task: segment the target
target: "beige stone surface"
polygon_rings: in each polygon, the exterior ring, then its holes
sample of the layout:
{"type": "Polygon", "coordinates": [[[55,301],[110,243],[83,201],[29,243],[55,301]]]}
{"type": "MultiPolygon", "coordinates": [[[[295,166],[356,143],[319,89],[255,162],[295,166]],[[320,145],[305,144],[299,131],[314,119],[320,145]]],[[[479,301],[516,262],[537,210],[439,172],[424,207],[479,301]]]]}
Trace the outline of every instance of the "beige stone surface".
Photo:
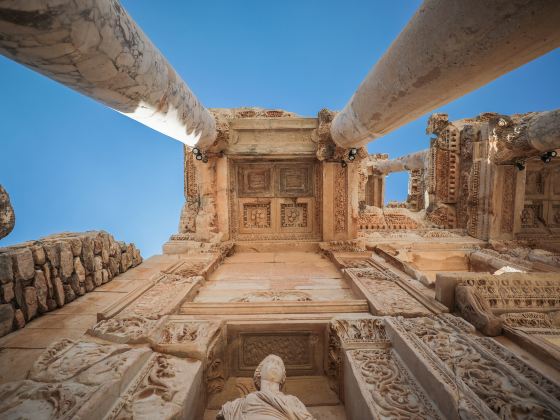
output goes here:
{"type": "Polygon", "coordinates": [[[505,2],[494,3],[490,6],[482,0],[478,3],[455,3],[451,9],[444,0],[431,0],[424,3],[383,56],[370,71],[342,111],[334,119],[331,131],[334,140],[340,147],[355,147],[363,145],[434,109],[475,89],[557,47],[560,43],[560,35],[556,23],[560,17],[560,9],[556,3],[536,2],[517,7],[505,2]],[[462,32],[455,37],[454,42],[449,42],[448,34],[453,33],[466,21],[470,22],[469,30],[462,32]],[[500,51],[501,45],[514,45],[526,53],[518,54],[512,50],[500,51]],[[479,13],[479,7],[487,9],[488,15],[479,13]],[[536,38],[525,36],[525,32],[533,34],[536,38]],[[509,19],[509,25],[503,25],[504,19],[509,19]],[[494,34],[491,38],[487,36],[490,30],[494,34]],[[439,31],[431,30],[436,25],[439,31]]]}
{"type": "Polygon", "coordinates": [[[192,147],[198,140],[203,147],[210,146],[216,137],[216,128],[214,118],[201,104],[182,79],[132,19],[121,5],[105,1],[93,4],[83,1],[66,4],[54,1],[23,7],[15,3],[5,7],[11,18],[2,20],[0,24],[5,37],[0,44],[0,50],[8,57],[33,69],[94,99],[119,112],[192,147]],[[26,13],[49,14],[49,19],[39,23],[21,18],[26,13]]]}

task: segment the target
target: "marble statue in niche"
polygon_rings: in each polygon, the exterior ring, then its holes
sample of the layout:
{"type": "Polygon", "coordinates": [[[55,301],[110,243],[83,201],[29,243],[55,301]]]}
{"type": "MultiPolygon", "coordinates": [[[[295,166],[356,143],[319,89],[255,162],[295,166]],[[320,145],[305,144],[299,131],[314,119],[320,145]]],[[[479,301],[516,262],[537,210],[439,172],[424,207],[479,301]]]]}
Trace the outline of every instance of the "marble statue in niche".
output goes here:
{"type": "Polygon", "coordinates": [[[275,355],[270,354],[262,360],[255,371],[253,379],[257,391],[251,393],[244,397],[225,403],[217,416],[217,420],[276,420],[280,419],[293,420],[314,420],[313,416],[309,413],[304,404],[296,397],[282,393],[282,389],[286,380],[286,370],[282,359],[275,355]]]}

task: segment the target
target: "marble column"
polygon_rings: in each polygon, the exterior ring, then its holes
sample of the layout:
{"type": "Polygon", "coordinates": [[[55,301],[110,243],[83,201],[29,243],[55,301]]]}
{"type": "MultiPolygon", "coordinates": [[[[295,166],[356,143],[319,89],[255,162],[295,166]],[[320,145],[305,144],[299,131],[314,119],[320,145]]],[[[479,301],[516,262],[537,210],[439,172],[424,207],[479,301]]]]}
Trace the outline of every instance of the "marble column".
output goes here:
{"type": "Polygon", "coordinates": [[[493,152],[492,157],[492,161],[497,164],[510,163],[539,155],[556,149],[560,149],[560,110],[556,110],[545,112],[538,112],[520,115],[506,116],[501,116],[497,121],[492,131],[493,152]]]}
{"type": "Polygon", "coordinates": [[[515,2],[508,0],[487,1],[483,0],[426,0],[384,55],[371,70],[343,110],[335,118],[331,126],[332,137],[339,146],[347,148],[361,146],[439,107],[560,46],[560,2],[556,0],[528,0],[515,2]]]}
{"type": "Polygon", "coordinates": [[[7,0],[0,2],[0,52],[7,57],[96,100],[113,109],[189,146],[196,144],[203,148],[212,144],[216,136],[214,117],[203,106],[165,58],[130,17],[118,1],[104,0],[35,0],[23,1],[7,0]]]}
{"type": "Polygon", "coordinates": [[[373,173],[377,173],[386,174],[394,172],[410,171],[417,169],[425,169],[429,150],[422,150],[391,160],[376,160],[370,161],[367,165],[371,167],[373,173]]]}

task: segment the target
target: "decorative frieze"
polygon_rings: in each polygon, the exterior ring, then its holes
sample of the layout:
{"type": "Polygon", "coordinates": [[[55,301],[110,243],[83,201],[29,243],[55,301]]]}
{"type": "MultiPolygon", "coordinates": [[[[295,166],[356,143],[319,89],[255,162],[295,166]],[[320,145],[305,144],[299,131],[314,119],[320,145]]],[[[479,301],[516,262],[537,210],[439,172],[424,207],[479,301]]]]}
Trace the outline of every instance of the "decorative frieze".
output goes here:
{"type": "Polygon", "coordinates": [[[342,233],[347,231],[348,227],[348,179],[347,168],[340,165],[335,165],[334,170],[333,198],[334,196],[333,209],[334,231],[336,233],[342,233]]]}
{"type": "Polygon", "coordinates": [[[349,362],[358,383],[360,391],[364,393],[370,409],[370,418],[392,418],[396,417],[404,419],[422,418],[439,419],[443,418],[428,395],[418,384],[392,349],[360,349],[347,352],[349,362]]]}
{"type": "Polygon", "coordinates": [[[500,418],[514,418],[528,415],[543,418],[553,418],[560,415],[560,402],[553,400],[524,376],[519,375],[517,371],[502,363],[491,353],[477,345],[470,335],[461,333],[448,324],[443,319],[431,318],[415,318],[398,321],[409,334],[414,334],[443,364],[455,377],[460,387],[465,386],[471,391],[492,411],[500,418]]]}
{"type": "Polygon", "coordinates": [[[433,313],[404,290],[396,281],[398,277],[389,271],[382,272],[376,268],[350,268],[345,271],[350,277],[364,293],[367,299],[373,314],[378,315],[394,315],[415,316],[428,315],[433,313]]]}

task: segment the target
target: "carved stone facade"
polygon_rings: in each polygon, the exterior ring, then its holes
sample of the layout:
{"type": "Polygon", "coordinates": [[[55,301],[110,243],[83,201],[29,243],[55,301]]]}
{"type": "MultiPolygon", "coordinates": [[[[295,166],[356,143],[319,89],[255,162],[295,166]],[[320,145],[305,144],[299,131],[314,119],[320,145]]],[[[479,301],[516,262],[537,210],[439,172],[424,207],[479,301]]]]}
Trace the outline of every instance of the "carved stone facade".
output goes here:
{"type": "MultiPolygon", "coordinates": [[[[85,335],[54,340],[43,350],[25,349],[26,342],[15,333],[3,338],[0,346],[17,367],[23,350],[28,351],[26,374],[0,384],[0,416],[15,417],[34,413],[53,418],[226,418],[272,411],[289,419],[287,413],[316,419],[423,418],[445,419],[552,418],[560,417],[560,259],[554,209],[558,200],[556,163],[527,162],[523,172],[510,163],[497,165],[491,158],[495,113],[451,123],[443,113],[430,117],[428,131],[433,135],[426,165],[410,171],[408,202],[383,205],[384,174],[374,168],[390,165],[385,155],[366,156],[364,149],[350,151],[335,146],[329,133],[333,114],[323,109],[317,118],[301,118],[285,111],[249,109],[213,110],[218,119],[218,140],[198,158],[185,147],[185,202],[178,231],[164,246],[164,252],[133,269],[118,286],[102,285],[98,295],[118,295],[110,302],[93,310],[98,322],[89,324],[85,335]]],[[[10,275],[23,303],[33,303],[25,293],[29,276],[24,255],[9,257],[10,275]]],[[[0,328],[12,327],[19,319],[7,309],[7,302],[19,299],[1,277],[0,328]]],[[[92,309],[78,299],[62,318],[92,309]]],[[[0,274],[8,271],[0,250],[0,274]]]]}

